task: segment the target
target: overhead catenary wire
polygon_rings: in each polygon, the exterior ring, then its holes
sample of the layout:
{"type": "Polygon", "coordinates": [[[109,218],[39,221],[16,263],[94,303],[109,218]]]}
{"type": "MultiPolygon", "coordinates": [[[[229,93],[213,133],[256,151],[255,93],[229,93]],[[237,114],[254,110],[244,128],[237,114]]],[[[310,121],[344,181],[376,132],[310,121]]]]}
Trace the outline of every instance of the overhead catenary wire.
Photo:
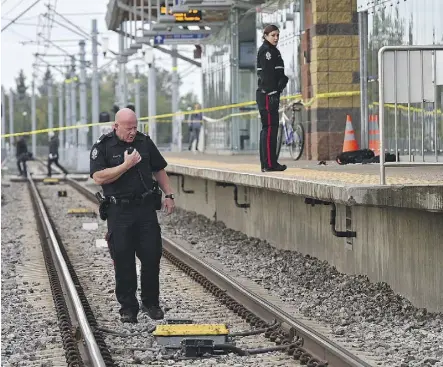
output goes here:
{"type": "Polygon", "coordinates": [[[48,10],[52,10],[54,13],[67,22],[72,26],[76,28],[77,30],[83,34],[83,37],[87,37],[89,40],[90,36],[87,32],[86,33],[83,29],[72,22],[63,15],[58,12],[48,4],[48,6],[47,4],[48,10]]]}
{"type": "MultiPolygon", "coordinates": [[[[7,19],[3,18],[5,17],[13,11],[19,6],[25,2],[25,0],[22,0],[18,2],[13,7],[2,16],[2,19],[7,20],[14,20],[12,19],[7,19]]],[[[8,0],[3,0],[6,1],[8,0]]],[[[2,4],[3,6],[3,3],[2,4]]]]}
{"type": "Polygon", "coordinates": [[[25,14],[42,0],[36,0],[36,1],[22,12],[5,26],[1,29],[1,33],[2,32],[5,30],[23,15],[25,14]]]}
{"type": "MultiPolygon", "coordinates": [[[[72,33],[76,34],[81,37],[85,37],[89,38],[89,36],[85,36],[85,35],[75,30],[60,22],[54,19],[52,19],[53,21],[54,22],[60,26],[72,32],[72,33]]],[[[48,13],[42,15],[47,18],[49,17],[48,13]]]]}

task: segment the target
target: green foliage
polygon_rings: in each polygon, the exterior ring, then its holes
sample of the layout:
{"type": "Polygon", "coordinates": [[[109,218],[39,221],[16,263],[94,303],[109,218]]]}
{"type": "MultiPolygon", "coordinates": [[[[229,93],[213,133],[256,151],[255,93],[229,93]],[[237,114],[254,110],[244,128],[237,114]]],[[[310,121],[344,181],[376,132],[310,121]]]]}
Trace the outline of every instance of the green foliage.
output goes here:
{"type": "Polygon", "coordinates": [[[23,69],[21,69],[19,73],[19,75],[17,79],[16,77],[17,93],[17,94],[20,100],[24,100],[26,97],[26,92],[28,88],[26,84],[26,77],[25,77],[23,69]]]}
{"type": "MultiPolygon", "coordinates": [[[[26,84],[26,77],[22,69],[16,81],[17,89],[14,99],[14,132],[31,131],[31,90],[26,84]]],[[[162,69],[157,69],[156,81],[157,97],[157,114],[163,114],[170,113],[172,109],[172,74],[162,69]]],[[[36,115],[37,129],[44,129],[48,127],[48,108],[47,85],[48,80],[53,79],[52,72],[48,69],[42,79],[35,81],[36,89],[36,115]]],[[[114,119],[112,109],[115,101],[115,88],[118,78],[118,74],[111,71],[102,71],[100,75],[100,101],[99,112],[107,111],[114,119]]],[[[148,81],[146,75],[141,74],[137,77],[140,81],[140,94],[141,110],[140,117],[148,116],[148,81]]],[[[53,82],[53,119],[54,127],[59,126],[58,93],[61,84],[63,88],[63,104],[65,100],[64,95],[66,86],[71,84],[53,82]]],[[[92,106],[91,75],[88,73],[86,82],[87,88],[87,122],[97,122],[92,120],[92,106]]],[[[134,85],[135,75],[127,73],[128,85],[128,103],[134,103],[134,85]]],[[[158,135],[170,140],[171,130],[171,123],[163,123],[158,125],[158,135]]],[[[192,93],[188,93],[180,99],[180,106],[194,105],[198,98],[192,93]]],[[[37,134],[37,144],[47,144],[47,134],[37,134]]],[[[77,117],[79,117],[79,93],[77,89],[77,117]]],[[[92,142],[92,133],[90,129],[89,138],[90,145],[92,142]]],[[[5,113],[9,116],[9,107],[7,103],[5,113]]],[[[63,110],[63,123],[65,126],[65,110],[63,110]]],[[[5,99],[8,103],[8,95],[5,99]]]]}

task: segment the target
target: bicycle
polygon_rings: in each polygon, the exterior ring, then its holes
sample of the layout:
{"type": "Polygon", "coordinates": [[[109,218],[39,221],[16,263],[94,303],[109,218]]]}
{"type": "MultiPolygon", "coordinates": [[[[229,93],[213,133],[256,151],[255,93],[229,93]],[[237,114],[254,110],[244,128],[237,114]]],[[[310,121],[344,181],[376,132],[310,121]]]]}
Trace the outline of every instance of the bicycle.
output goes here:
{"type": "Polygon", "coordinates": [[[291,157],[294,160],[299,160],[302,155],[304,147],[305,135],[304,129],[301,123],[296,123],[296,112],[300,111],[302,104],[299,100],[291,104],[292,110],[292,117],[290,120],[287,116],[284,110],[280,120],[278,133],[277,134],[277,150],[276,155],[278,160],[282,145],[288,146],[291,157]],[[283,133],[284,135],[284,141],[283,138],[283,133]]]}

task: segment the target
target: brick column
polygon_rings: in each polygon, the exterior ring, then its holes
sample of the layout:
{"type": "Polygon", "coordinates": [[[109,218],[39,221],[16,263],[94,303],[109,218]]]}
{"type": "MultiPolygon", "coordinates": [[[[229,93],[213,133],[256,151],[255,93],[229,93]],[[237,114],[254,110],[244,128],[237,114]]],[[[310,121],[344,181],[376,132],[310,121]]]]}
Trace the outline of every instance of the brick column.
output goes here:
{"type": "MultiPolygon", "coordinates": [[[[359,91],[359,47],[357,5],[357,0],[305,0],[305,32],[302,38],[301,52],[302,78],[302,93],[305,100],[312,98],[318,94],[327,93],[353,91],[359,91]]],[[[342,148],[347,114],[350,114],[357,139],[360,137],[360,99],[358,95],[332,98],[318,98],[307,110],[307,118],[309,125],[306,130],[306,158],[316,160],[334,159],[342,148]]]]}

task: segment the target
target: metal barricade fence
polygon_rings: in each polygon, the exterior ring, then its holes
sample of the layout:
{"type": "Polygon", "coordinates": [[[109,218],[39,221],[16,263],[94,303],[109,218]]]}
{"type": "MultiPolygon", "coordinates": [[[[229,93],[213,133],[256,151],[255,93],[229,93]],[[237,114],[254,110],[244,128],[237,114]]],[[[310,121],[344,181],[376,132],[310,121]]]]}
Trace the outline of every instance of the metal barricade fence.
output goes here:
{"type": "Polygon", "coordinates": [[[441,108],[442,100],[439,107],[439,95],[443,90],[443,46],[431,45],[433,46],[385,46],[380,49],[378,54],[379,68],[379,120],[380,142],[380,184],[386,185],[385,167],[408,167],[428,165],[443,166],[443,121],[441,108]],[[385,162],[385,152],[395,152],[396,162],[385,162]]]}

